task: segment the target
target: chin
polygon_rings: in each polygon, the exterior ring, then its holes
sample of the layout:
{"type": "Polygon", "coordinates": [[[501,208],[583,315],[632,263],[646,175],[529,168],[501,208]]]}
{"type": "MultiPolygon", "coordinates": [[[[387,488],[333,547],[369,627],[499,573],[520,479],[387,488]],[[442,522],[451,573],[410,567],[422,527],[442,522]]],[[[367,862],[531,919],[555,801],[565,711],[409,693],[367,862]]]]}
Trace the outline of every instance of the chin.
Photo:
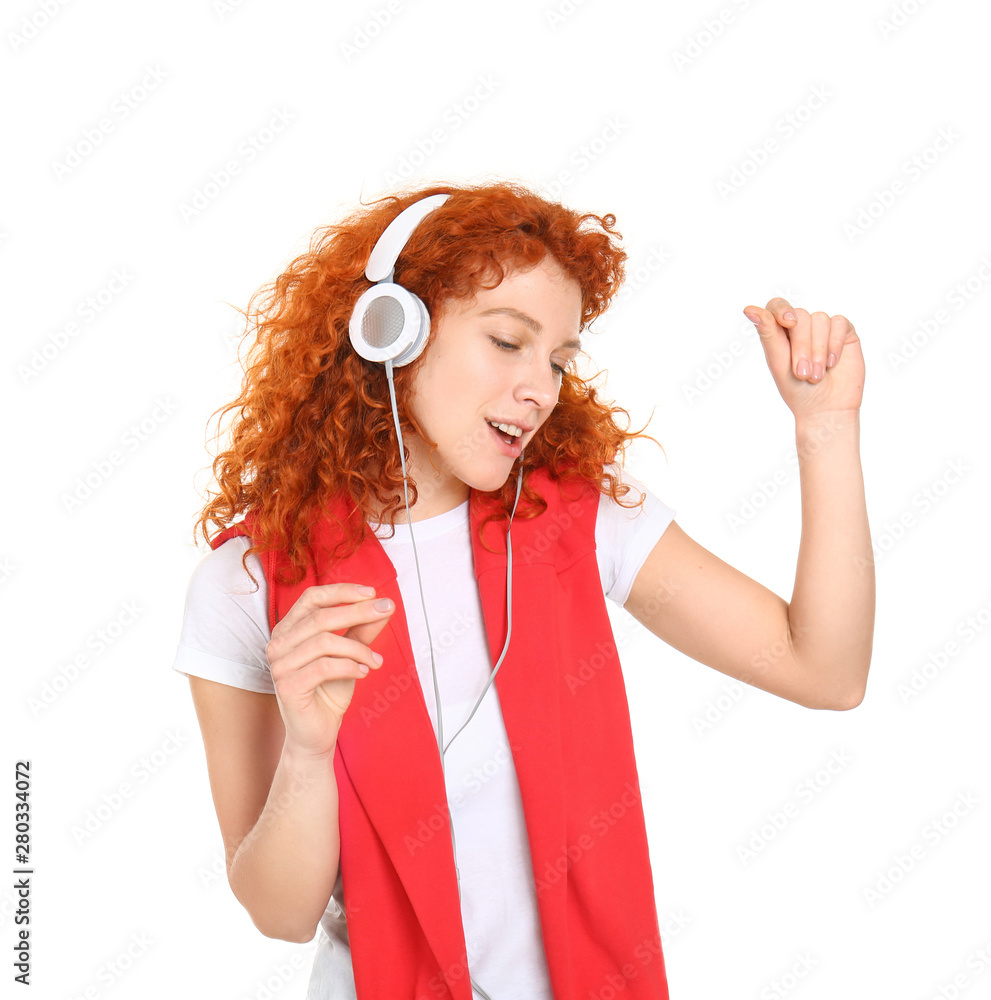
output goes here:
{"type": "Polygon", "coordinates": [[[502,489],[511,474],[511,470],[485,470],[469,476],[463,480],[469,487],[482,492],[494,492],[502,489]]]}

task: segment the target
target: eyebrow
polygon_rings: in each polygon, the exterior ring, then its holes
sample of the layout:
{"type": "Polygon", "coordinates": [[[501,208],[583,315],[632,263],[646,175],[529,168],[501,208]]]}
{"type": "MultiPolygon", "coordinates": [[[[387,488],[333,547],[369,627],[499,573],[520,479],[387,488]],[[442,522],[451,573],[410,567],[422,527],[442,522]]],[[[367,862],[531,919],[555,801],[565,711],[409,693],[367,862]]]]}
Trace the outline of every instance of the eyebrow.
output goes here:
{"type": "MultiPolygon", "coordinates": [[[[512,307],[495,307],[482,312],[481,316],[496,315],[504,315],[517,320],[529,328],[535,333],[539,334],[543,328],[539,321],[528,314],[512,307]]],[[[563,342],[560,347],[569,348],[580,350],[582,346],[580,341],[575,339],[563,342]]]]}

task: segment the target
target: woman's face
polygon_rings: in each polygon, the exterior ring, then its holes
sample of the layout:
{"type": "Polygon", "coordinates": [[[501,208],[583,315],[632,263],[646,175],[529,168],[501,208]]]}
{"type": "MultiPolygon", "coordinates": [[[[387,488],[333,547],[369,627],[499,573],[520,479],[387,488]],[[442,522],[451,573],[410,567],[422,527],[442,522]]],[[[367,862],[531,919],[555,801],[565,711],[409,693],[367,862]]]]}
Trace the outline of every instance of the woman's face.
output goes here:
{"type": "Polygon", "coordinates": [[[416,520],[442,513],[467,499],[469,486],[487,492],[502,488],[518,456],[556,406],[563,368],[578,354],[582,306],[580,288],[549,255],[532,270],[509,272],[496,288],[479,290],[472,300],[453,300],[432,319],[433,337],[413,381],[409,405],[424,434],[439,447],[432,453],[421,437],[414,434],[406,441],[418,490],[416,520]],[[508,431],[494,428],[499,423],[510,426],[508,431]]]}

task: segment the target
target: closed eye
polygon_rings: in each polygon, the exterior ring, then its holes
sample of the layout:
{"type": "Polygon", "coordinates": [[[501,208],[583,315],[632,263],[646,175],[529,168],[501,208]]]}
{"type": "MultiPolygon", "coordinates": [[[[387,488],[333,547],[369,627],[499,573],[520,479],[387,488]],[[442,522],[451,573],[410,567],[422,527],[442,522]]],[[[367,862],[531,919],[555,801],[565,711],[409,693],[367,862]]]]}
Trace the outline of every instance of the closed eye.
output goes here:
{"type": "MultiPolygon", "coordinates": [[[[519,345],[507,342],[495,337],[490,336],[490,338],[495,345],[502,350],[514,351],[519,350],[519,345]]],[[[563,376],[566,372],[565,367],[553,362],[552,361],[551,366],[556,375],[563,376]]]]}

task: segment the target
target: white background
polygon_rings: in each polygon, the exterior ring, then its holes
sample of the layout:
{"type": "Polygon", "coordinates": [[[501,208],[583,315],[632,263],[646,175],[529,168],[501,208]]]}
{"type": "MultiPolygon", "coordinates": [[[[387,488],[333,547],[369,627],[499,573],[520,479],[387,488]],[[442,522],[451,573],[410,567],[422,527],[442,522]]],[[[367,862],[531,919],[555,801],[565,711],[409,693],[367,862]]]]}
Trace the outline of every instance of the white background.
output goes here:
{"type": "MultiPolygon", "coordinates": [[[[3,860],[13,870],[13,761],[29,757],[33,776],[33,988],[44,998],[302,998],[312,949],[263,938],[227,888],[200,737],[185,680],[171,671],[187,579],[202,554],[190,535],[209,464],[207,418],[237,390],[237,307],[306,247],[312,230],[402,181],[518,179],[583,210],[615,213],[630,256],[630,293],[585,338],[595,366],[608,369],[608,392],[664,445],[639,444],[628,461],[700,543],[789,600],[801,524],[792,417],[778,395],[743,307],[784,293],[794,305],[850,317],[867,356],[861,444],[879,585],[874,653],[867,699],[852,713],[810,711],[725,678],[664,645],[618,612],[672,998],[930,998],[990,995],[991,972],[977,950],[990,945],[988,663],[987,395],[991,262],[986,8],[978,2],[630,2],[466,4],[448,0],[398,0],[353,6],[267,0],[7,5],[3,16],[4,174],[0,253],[4,277],[4,529],[0,546],[7,687],[2,728],[8,777],[3,860]],[[747,861],[737,851],[790,802],[797,813],[747,861]],[[916,670],[917,694],[902,697],[916,670]]],[[[13,890],[0,887],[4,977],[12,977],[13,890]]]]}

